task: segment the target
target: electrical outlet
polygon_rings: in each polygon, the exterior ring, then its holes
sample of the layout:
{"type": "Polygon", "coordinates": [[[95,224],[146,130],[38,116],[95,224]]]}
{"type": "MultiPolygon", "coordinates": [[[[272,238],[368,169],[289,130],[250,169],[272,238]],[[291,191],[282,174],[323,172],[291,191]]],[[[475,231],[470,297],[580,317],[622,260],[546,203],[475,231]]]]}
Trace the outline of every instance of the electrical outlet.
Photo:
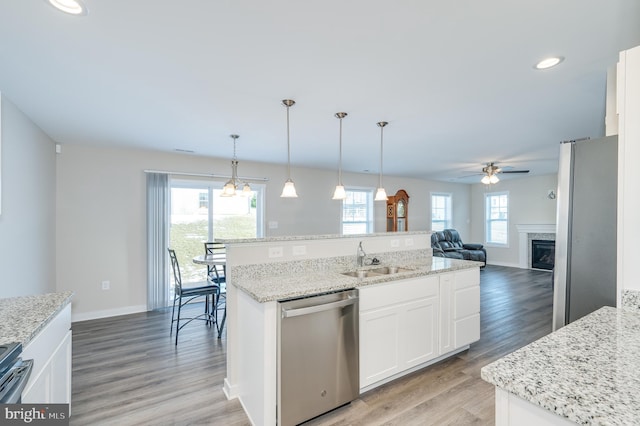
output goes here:
{"type": "Polygon", "coordinates": [[[277,246],[275,247],[270,247],[268,253],[268,257],[271,258],[278,258],[283,256],[283,247],[281,246],[277,246]]]}
{"type": "Polygon", "coordinates": [[[306,246],[302,245],[303,246],[293,246],[292,250],[292,254],[295,256],[299,256],[307,254],[306,253],[306,246]]]}
{"type": "Polygon", "coordinates": [[[102,286],[102,290],[109,290],[110,288],[110,281],[106,280],[104,281],[102,281],[101,286],[102,286]]]}
{"type": "Polygon", "coordinates": [[[276,221],[269,221],[268,224],[269,229],[277,229],[278,227],[278,222],[276,221]]]}
{"type": "Polygon", "coordinates": [[[414,242],[413,238],[406,238],[405,241],[405,246],[413,246],[414,242]]]}

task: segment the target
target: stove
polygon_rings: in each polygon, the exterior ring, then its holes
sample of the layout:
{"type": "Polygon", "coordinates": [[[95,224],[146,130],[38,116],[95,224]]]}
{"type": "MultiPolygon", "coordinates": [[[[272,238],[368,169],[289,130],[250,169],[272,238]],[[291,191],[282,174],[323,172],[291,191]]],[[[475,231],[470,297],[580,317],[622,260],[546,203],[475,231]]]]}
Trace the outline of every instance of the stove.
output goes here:
{"type": "Polygon", "coordinates": [[[10,343],[0,345],[0,403],[5,404],[15,404],[21,402],[21,395],[30,375],[33,364],[33,360],[28,360],[24,361],[20,358],[22,351],[22,343],[10,343]]]}

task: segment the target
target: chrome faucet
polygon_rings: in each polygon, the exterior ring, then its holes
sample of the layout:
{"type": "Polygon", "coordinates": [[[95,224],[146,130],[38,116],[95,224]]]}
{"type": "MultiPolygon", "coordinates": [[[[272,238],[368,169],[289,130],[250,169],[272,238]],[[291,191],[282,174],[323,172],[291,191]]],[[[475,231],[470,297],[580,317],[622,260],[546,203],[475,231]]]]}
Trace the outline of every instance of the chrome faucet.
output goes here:
{"type": "Polygon", "coordinates": [[[363,249],[362,245],[362,241],[360,241],[357,251],[357,255],[356,262],[357,266],[360,267],[364,266],[364,261],[366,257],[366,254],[363,249]]]}

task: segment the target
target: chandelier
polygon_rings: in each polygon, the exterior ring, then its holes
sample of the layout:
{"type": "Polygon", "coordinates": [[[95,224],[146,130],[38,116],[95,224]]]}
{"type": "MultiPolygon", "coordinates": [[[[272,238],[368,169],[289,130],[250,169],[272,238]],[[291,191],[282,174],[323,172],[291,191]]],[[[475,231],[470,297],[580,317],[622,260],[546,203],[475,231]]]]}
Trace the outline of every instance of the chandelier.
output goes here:
{"type": "Polygon", "coordinates": [[[236,155],[236,142],[240,135],[233,134],[229,136],[233,139],[234,145],[232,163],[231,161],[232,169],[232,173],[231,178],[224,186],[222,191],[221,196],[226,197],[230,197],[238,195],[245,196],[249,196],[252,192],[250,185],[246,182],[243,183],[238,179],[237,170],[238,163],[236,155]],[[242,190],[240,192],[239,187],[242,186],[242,190]]]}

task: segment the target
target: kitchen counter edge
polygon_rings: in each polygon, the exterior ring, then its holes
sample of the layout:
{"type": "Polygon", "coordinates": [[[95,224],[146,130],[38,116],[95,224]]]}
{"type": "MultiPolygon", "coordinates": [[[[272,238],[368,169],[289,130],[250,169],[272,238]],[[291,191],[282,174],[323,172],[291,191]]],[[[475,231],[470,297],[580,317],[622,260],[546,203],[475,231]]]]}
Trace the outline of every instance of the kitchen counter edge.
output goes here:
{"type": "MultiPolygon", "coordinates": [[[[285,300],[353,288],[360,288],[371,285],[455,271],[483,266],[484,262],[468,261],[446,258],[434,257],[431,263],[425,265],[424,263],[395,265],[412,270],[395,274],[381,275],[363,278],[359,278],[342,275],[341,271],[311,271],[295,274],[275,276],[264,279],[249,279],[231,283],[260,303],[285,300]]],[[[386,265],[382,264],[358,269],[373,269],[386,265]]]]}
{"type": "Polygon", "coordinates": [[[0,299],[0,344],[4,344],[14,342],[20,342],[24,347],[60,312],[70,303],[73,297],[74,293],[70,291],[65,292],[43,294],[0,299]]]}

